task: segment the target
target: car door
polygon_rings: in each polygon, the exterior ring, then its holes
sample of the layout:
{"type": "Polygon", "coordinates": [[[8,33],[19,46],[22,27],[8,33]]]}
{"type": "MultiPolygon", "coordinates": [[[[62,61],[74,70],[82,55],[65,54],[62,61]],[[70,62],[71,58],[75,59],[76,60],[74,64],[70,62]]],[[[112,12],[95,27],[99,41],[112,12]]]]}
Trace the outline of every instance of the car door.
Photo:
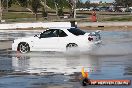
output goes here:
{"type": "Polygon", "coordinates": [[[58,45],[58,40],[59,42],[58,37],[58,30],[56,29],[51,29],[47,30],[40,34],[40,37],[35,41],[34,46],[36,48],[38,49],[36,50],[45,51],[53,51],[57,49],[58,45]]]}
{"type": "Polygon", "coordinates": [[[66,32],[60,29],[58,29],[58,34],[59,40],[58,38],[59,42],[58,41],[59,48],[62,52],[63,51],[66,49],[66,45],[69,39],[68,40],[68,35],[65,33],[66,32]]]}

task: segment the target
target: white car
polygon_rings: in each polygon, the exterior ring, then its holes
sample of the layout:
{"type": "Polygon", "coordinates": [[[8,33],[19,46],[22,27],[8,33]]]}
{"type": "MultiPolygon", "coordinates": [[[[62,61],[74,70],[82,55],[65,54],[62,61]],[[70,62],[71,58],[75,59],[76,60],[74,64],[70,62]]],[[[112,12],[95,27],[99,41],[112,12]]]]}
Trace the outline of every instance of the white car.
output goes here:
{"type": "Polygon", "coordinates": [[[50,28],[46,30],[38,35],[37,35],[30,37],[18,39],[14,40],[12,46],[12,50],[15,51],[19,51],[21,53],[26,53],[30,51],[60,51],[62,52],[74,47],[81,48],[81,47],[90,48],[91,46],[101,42],[101,38],[99,32],[99,31],[88,33],[85,32],[77,28],[50,28]]]}

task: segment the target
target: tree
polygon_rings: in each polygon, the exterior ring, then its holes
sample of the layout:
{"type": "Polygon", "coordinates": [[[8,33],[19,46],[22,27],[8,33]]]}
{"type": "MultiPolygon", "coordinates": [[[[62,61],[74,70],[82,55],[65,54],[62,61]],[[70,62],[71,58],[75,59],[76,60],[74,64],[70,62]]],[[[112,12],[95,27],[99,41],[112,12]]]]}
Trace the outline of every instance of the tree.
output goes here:
{"type": "Polygon", "coordinates": [[[2,4],[2,8],[3,7],[8,9],[10,6],[11,8],[11,6],[13,2],[13,0],[1,0],[2,4]]]}
{"type": "Polygon", "coordinates": [[[85,3],[85,7],[87,8],[91,7],[90,0],[87,0],[85,3]]]}
{"type": "Polygon", "coordinates": [[[27,7],[29,3],[29,0],[17,0],[17,2],[18,2],[20,6],[25,7],[27,7]]]}
{"type": "Polygon", "coordinates": [[[0,20],[1,22],[2,18],[3,9],[6,8],[8,12],[8,8],[11,7],[11,6],[13,2],[13,0],[0,0],[0,20]]]}
{"type": "Polygon", "coordinates": [[[56,10],[56,14],[58,15],[58,10],[59,12],[59,13],[63,13],[63,9],[66,8],[70,9],[73,15],[72,17],[75,17],[74,13],[76,10],[75,11],[76,7],[76,3],[79,1],[80,1],[80,2],[82,5],[83,6],[82,2],[81,1],[81,0],[0,0],[2,4],[1,3],[1,8],[0,10],[2,14],[2,7],[6,8],[11,7],[12,4],[17,4],[22,7],[23,7],[29,11],[33,14],[34,14],[36,19],[37,19],[37,14],[39,9],[42,9],[42,15],[45,16],[47,15],[47,8],[54,9],[56,10]]]}
{"type": "Polygon", "coordinates": [[[63,13],[63,9],[68,6],[68,2],[65,0],[54,0],[54,4],[56,5],[54,5],[56,9],[56,13],[57,17],[59,16],[63,16],[64,14],[63,13]]]}
{"type": "Polygon", "coordinates": [[[117,5],[126,7],[131,6],[132,6],[132,0],[116,0],[114,1],[118,4],[117,5]]]}
{"type": "Polygon", "coordinates": [[[44,9],[46,8],[42,8],[42,17],[47,19],[48,14],[46,10],[44,9]]]}
{"type": "Polygon", "coordinates": [[[40,9],[40,5],[41,5],[39,0],[32,0],[31,4],[32,10],[35,15],[36,21],[37,19],[37,15],[39,7],[40,9]]]}
{"type": "Polygon", "coordinates": [[[79,0],[76,5],[78,9],[79,8],[83,8],[84,7],[84,3],[83,2],[79,0]]]}
{"type": "Polygon", "coordinates": [[[46,8],[47,10],[48,5],[47,7],[47,0],[42,1],[42,0],[40,2],[42,6],[42,17],[47,19],[48,14],[46,8]]]}
{"type": "Polygon", "coordinates": [[[16,3],[22,7],[26,8],[27,10],[33,13],[33,12],[29,7],[31,6],[32,0],[14,0],[15,2],[16,3]]]}
{"type": "Polygon", "coordinates": [[[41,7],[45,9],[46,12],[46,9],[52,9],[47,5],[49,0],[40,0],[41,7]]]}
{"type": "Polygon", "coordinates": [[[2,4],[1,0],[0,1],[0,23],[2,19],[2,4]]]}
{"type": "Polygon", "coordinates": [[[47,6],[49,6],[51,8],[55,8],[54,1],[55,0],[47,0],[47,6]]]}
{"type": "Polygon", "coordinates": [[[72,17],[76,18],[76,10],[77,2],[80,0],[68,0],[69,5],[71,9],[70,14],[71,17],[74,18],[72,17]]]}
{"type": "Polygon", "coordinates": [[[34,14],[37,21],[37,17],[38,9],[39,9],[41,5],[40,0],[16,0],[18,4],[22,7],[26,8],[26,9],[34,14]],[[31,8],[32,9],[29,8],[30,6],[31,8]]]}

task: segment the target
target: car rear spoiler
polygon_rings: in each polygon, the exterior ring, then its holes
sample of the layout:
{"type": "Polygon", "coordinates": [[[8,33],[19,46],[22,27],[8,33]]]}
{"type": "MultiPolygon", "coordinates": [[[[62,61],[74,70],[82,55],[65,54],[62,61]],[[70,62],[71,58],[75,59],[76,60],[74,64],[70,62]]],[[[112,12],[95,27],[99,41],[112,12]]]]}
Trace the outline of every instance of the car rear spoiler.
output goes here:
{"type": "Polygon", "coordinates": [[[100,35],[101,30],[96,30],[98,31],[92,32],[89,34],[91,36],[100,35]]]}
{"type": "Polygon", "coordinates": [[[95,33],[100,33],[101,31],[102,30],[99,30],[95,31],[95,33]]]}
{"type": "Polygon", "coordinates": [[[98,31],[92,32],[88,35],[91,36],[95,36],[99,38],[100,39],[101,39],[101,35],[100,34],[101,30],[96,30],[98,31]]]}

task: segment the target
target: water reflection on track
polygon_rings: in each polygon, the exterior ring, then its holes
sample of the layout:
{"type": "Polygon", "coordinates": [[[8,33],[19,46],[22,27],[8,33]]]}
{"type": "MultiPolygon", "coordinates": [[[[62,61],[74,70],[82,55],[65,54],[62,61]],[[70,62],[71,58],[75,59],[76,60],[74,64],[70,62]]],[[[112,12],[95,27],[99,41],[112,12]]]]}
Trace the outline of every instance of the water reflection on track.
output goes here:
{"type": "Polygon", "coordinates": [[[82,67],[83,67],[89,72],[89,76],[92,78],[97,79],[101,79],[101,78],[105,79],[120,78],[124,78],[131,75],[132,67],[131,69],[132,64],[131,64],[132,62],[131,57],[132,59],[132,55],[116,55],[118,56],[112,55],[105,56],[99,55],[92,55],[84,53],[85,54],[72,54],[71,56],[71,52],[69,55],[64,53],[50,52],[32,52],[27,54],[23,54],[11,52],[10,54],[1,56],[0,59],[0,71],[6,74],[11,74],[15,73],[15,74],[19,73],[30,74],[35,74],[42,75],[46,73],[53,74],[57,74],[70,75],[76,73],[80,73],[82,67]]]}
{"type": "Polygon", "coordinates": [[[80,72],[80,69],[83,67],[81,66],[86,66],[86,68],[91,68],[93,66],[97,65],[97,61],[96,61],[97,59],[93,57],[94,58],[90,59],[91,57],[87,55],[88,56],[70,56],[64,55],[64,56],[61,54],[53,54],[55,55],[51,54],[52,55],[48,54],[47,56],[47,53],[44,57],[44,55],[42,56],[38,55],[40,56],[31,56],[31,55],[29,56],[25,55],[16,57],[12,57],[13,66],[16,72],[17,71],[23,71],[31,73],[36,73],[51,72],[56,73],[71,74],[75,72],[80,72]]]}

